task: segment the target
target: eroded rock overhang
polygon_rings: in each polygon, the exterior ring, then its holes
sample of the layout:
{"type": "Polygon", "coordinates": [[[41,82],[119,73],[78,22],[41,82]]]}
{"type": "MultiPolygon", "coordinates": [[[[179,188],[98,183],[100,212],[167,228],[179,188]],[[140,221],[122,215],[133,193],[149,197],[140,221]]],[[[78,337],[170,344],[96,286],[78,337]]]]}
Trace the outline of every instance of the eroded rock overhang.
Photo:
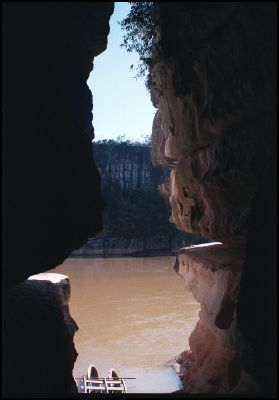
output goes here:
{"type": "Polygon", "coordinates": [[[276,201],[275,90],[276,65],[275,60],[276,5],[269,3],[161,3],[156,3],[151,93],[153,103],[158,109],[153,122],[152,139],[152,160],[154,165],[171,167],[171,173],[159,190],[171,206],[171,222],[182,231],[200,234],[210,240],[221,242],[222,244],[179,250],[175,269],[184,277],[186,286],[201,303],[200,320],[190,338],[190,352],[180,358],[186,367],[185,390],[194,393],[274,393],[275,383],[276,322],[275,313],[276,293],[276,235],[275,231],[276,201]],[[216,261],[210,262],[213,253],[216,261]],[[256,310],[262,310],[258,316],[256,310]]]}

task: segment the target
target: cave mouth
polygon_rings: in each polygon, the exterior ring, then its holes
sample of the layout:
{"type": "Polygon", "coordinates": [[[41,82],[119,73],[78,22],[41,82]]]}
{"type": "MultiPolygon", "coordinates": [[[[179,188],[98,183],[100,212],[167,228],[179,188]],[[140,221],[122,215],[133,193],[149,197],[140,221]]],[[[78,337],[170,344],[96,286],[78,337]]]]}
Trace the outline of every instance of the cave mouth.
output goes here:
{"type": "MultiPolygon", "coordinates": [[[[173,234],[175,230],[169,223],[165,205],[156,188],[164,173],[151,165],[150,143],[142,143],[142,135],[151,133],[138,131],[139,143],[123,142],[112,146],[113,152],[108,151],[109,143],[92,144],[92,98],[86,83],[90,72],[92,55],[97,56],[105,49],[109,18],[114,4],[105,2],[103,10],[94,5],[79,8],[78,3],[70,3],[66,9],[62,4],[57,5],[54,13],[52,6],[45,4],[26,6],[16,3],[4,5],[5,39],[4,75],[5,87],[4,146],[6,191],[4,200],[5,218],[5,285],[11,289],[6,295],[4,346],[5,350],[4,361],[5,366],[4,383],[6,393],[18,395],[33,392],[64,394],[73,388],[71,369],[77,357],[71,341],[79,326],[78,334],[94,348],[94,332],[88,336],[86,321],[91,320],[97,304],[102,308],[101,294],[114,302],[103,283],[99,297],[78,304],[75,323],[69,313],[69,276],[72,287],[72,304],[77,292],[83,300],[89,280],[85,273],[86,268],[71,270],[72,263],[89,262],[71,251],[81,246],[89,236],[94,238],[82,247],[82,257],[94,250],[103,253],[107,256],[112,249],[114,258],[111,262],[122,261],[122,280],[119,284],[119,291],[129,288],[127,260],[119,257],[119,241],[133,253],[150,251],[148,255],[167,256],[165,265],[161,257],[133,258],[137,265],[133,270],[139,291],[143,289],[142,284],[151,273],[153,284],[157,283],[156,272],[166,293],[173,288],[166,286],[166,279],[181,283],[170,265],[170,254],[183,239],[162,234],[166,226],[173,234]],[[108,217],[115,225],[106,227],[114,234],[110,242],[107,237],[94,236],[101,230],[101,214],[103,202],[99,194],[100,181],[91,152],[103,154],[107,151],[109,158],[106,164],[116,169],[98,166],[101,174],[114,175],[119,181],[118,187],[108,179],[111,189],[107,203],[108,217]],[[151,233],[150,216],[157,213],[156,234],[151,233]],[[77,273],[83,281],[76,291],[72,274],[77,273]],[[17,72],[18,58],[23,59],[22,74],[17,72]],[[128,217],[129,229],[118,218],[123,215],[128,217]],[[87,310],[84,328],[78,317],[87,310]],[[102,32],[100,36],[90,30],[93,21],[96,25],[96,30],[102,32]],[[51,379],[41,384],[40,373],[51,379]],[[120,197],[124,201],[118,201],[119,210],[115,210],[115,199],[120,197]],[[129,236],[132,227],[140,236],[129,236]],[[161,267],[150,267],[155,258],[161,267]],[[167,219],[158,218],[160,212],[165,213],[167,219]],[[123,227],[120,238],[114,235],[123,227]],[[20,387],[14,385],[14,380],[22,382],[20,387]],[[98,36],[92,44],[92,34],[98,36]],[[67,273],[63,272],[65,258],[67,273]],[[57,276],[43,274],[50,271],[57,276]],[[148,213],[147,205],[153,206],[148,213]],[[137,168],[130,167],[133,161],[137,168]],[[17,339],[21,331],[21,341],[17,339]]],[[[164,301],[161,291],[152,297],[151,292],[148,303],[146,296],[139,292],[145,314],[135,309],[130,319],[125,312],[126,303],[120,304],[119,321],[125,320],[134,321],[133,332],[141,331],[140,341],[144,344],[150,328],[155,329],[153,339],[167,329],[169,315],[156,313],[156,308],[162,309],[164,301]],[[148,310],[152,311],[148,318],[148,310]]],[[[150,118],[148,125],[150,130],[154,112],[143,84],[144,104],[135,94],[133,104],[137,111],[131,118],[138,126],[142,119],[141,111],[147,114],[142,104],[147,105],[150,118]]],[[[106,346],[104,342],[92,359],[88,349],[84,353],[80,349],[78,358],[87,364],[77,374],[84,374],[89,364],[97,362],[106,346]]],[[[110,258],[94,258],[96,274],[103,272],[108,280],[113,272],[111,265],[99,267],[110,258]]],[[[160,382],[167,381],[162,360],[157,360],[157,377],[160,382]]],[[[100,318],[101,338],[106,319],[111,317],[111,307],[107,303],[107,315],[100,318]]],[[[121,109],[122,121],[129,117],[128,106],[121,109]]],[[[185,348],[185,344],[165,358],[165,362],[185,348]]],[[[169,382],[168,390],[174,390],[173,382],[179,382],[176,375],[169,382]]],[[[181,317],[176,328],[185,338],[181,317]]],[[[117,368],[117,359],[112,366],[109,361],[104,368],[117,368]]],[[[98,104],[98,96],[93,84],[94,103],[98,104]]],[[[135,370],[131,372],[133,378],[140,370],[135,361],[135,370]]],[[[125,95],[129,100],[132,90],[131,83],[125,95]]],[[[98,67],[98,56],[92,73],[93,79],[98,67]]],[[[122,344],[122,356],[130,358],[122,344]]],[[[136,299],[130,296],[130,305],[136,305],[136,299]]],[[[152,364],[147,371],[152,382],[152,364]]],[[[94,117],[99,115],[98,106],[94,110],[94,117]]],[[[178,294],[170,291],[169,300],[178,294]]],[[[158,390],[157,385],[143,390],[158,390]]],[[[102,113],[102,120],[109,119],[107,114],[102,113]]],[[[117,134],[123,137],[122,128],[117,134]]],[[[121,86],[114,90],[121,93],[121,86]]],[[[102,190],[106,190],[104,178],[102,190]]],[[[96,140],[99,129],[96,125],[96,140]]],[[[100,108],[107,110],[104,104],[100,108]]]]}
{"type": "MultiPolygon", "coordinates": [[[[72,339],[78,327],[69,313],[70,286],[68,277],[62,274],[56,282],[37,274],[63,264],[70,270],[72,262],[86,263],[91,252],[97,252],[100,257],[90,258],[90,262],[114,260],[122,263],[119,267],[95,266],[109,279],[118,269],[124,271],[116,295],[134,287],[128,281],[129,268],[125,269],[125,262],[133,256],[138,262],[143,253],[152,250],[148,262],[168,257],[180,239],[162,239],[166,233],[163,217],[154,225],[161,233],[151,240],[148,221],[154,221],[161,200],[147,202],[149,189],[158,194],[151,183],[161,176],[159,170],[149,168],[143,159],[151,147],[140,144],[140,149],[130,143],[120,143],[107,153],[110,168],[96,166],[93,155],[102,152],[109,143],[92,144],[92,95],[86,83],[92,67],[92,60],[106,49],[113,3],[56,3],[3,3],[4,46],[3,63],[4,98],[3,119],[4,137],[3,256],[4,318],[3,346],[4,354],[4,392],[10,395],[36,393],[64,395],[77,389],[72,374],[77,355],[72,339]],[[101,190],[106,191],[106,177],[100,182],[100,174],[108,177],[109,195],[104,215],[106,229],[102,231],[102,213],[104,206],[101,190]],[[115,208],[116,188],[110,177],[116,176],[123,192],[121,204],[115,208]],[[131,251],[126,258],[120,256],[118,239],[114,234],[122,228],[121,242],[131,251]],[[141,237],[125,237],[124,232],[130,235],[132,227],[141,237]],[[115,220],[117,230],[113,231],[106,223],[115,220]],[[124,160],[133,153],[134,164],[124,160]],[[135,196],[128,199],[129,187],[135,196]],[[137,199],[142,206],[135,210],[137,199]],[[140,224],[133,227],[134,217],[140,224]]],[[[159,86],[158,110],[154,119],[157,165],[171,165],[171,178],[160,186],[160,194],[171,200],[172,220],[183,231],[199,232],[224,243],[211,246],[183,248],[177,254],[176,269],[184,278],[186,288],[191,286],[202,305],[199,322],[189,339],[191,354],[186,357],[187,370],[183,375],[189,391],[195,393],[270,393],[275,391],[276,319],[275,315],[276,271],[276,214],[274,112],[275,62],[275,4],[222,3],[211,7],[192,7],[191,3],[181,3],[178,8],[158,2],[159,25],[156,34],[158,63],[153,70],[159,86]],[[199,274],[205,279],[202,285],[199,274]]],[[[145,317],[173,297],[166,295],[176,274],[168,275],[172,267],[155,269],[143,264],[136,266],[138,290],[149,287],[145,279],[156,270],[156,287],[146,305],[146,294],[127,298],[119,307],[121,314],[117,319],[125,320],[127,305],[147,307],[142,319],[137,319],[139,312],[136,308],[128,323],[136,322],[130,331],[146,330],[140,337],[144,345],[153,325],[157,336],[161,334],[158,324],[164,323],[163,331],[169,333],[166,319],[174,315],[150,316],[145,328],[145,317]]],[[[98,299],[102,308],[102,295],[108,300],[107,316],[117,303],[104,284],[98,299]]],[[[93,304],[91,295],[79,308],[78,313],[90,311],[85,321],[91,320],[93,304]]],[[[81,297],[85,296],[89,281],[84,267],[76,279],[84,279],[81,297]]],[[[129,354],[121,344],[123,333],[114,341],[129,359],[129,354]]],[[[138,98],[134,92],[127,95],[134,107],[138,98]]],[[[90,334],[87,343],[93,349],[95,336],[90,334]]],[[[78,333],[87,337],[87,325],[78,333]]],[[[99,321],[104,326],[108,317],[102,315],[99,321]]],[[[124,122],[131,115],[124,107],[124,122]]],[[[105,103],[103,120],[109,119],[105,103]]],[[[119,332],[113,323],[114,340],[119,332]]],[[[117,84],[117,72],[111,73],[117,84]]],[[[103,97],[109,97],[110,87],[103,97]]],[[[96,119],[96,139],[99,131],[96,119]]]]}
{"type": "Polygon", "coordinates": [[[198,236],[179,233],[169,222],[169,212],[157,189],[170,170],[152,166],[151,158],[151,145],[149,136],[155,112],[143,81],[134,79],[134,74],[130,72],[130,65],[137,61],[121,48],[120,26],[116,22],[124,18],[128,8],[121,3],[116,3],[114,12],[110,20],[110,31],[107,49],[94,60],[94,67],[87,81],[94,97],[94,125],[95,137],[91,144],[95,162],[100,174],[102,195],[106,203],[103,216],[103,230],[78,249],[60,266],[49,272],[60,273],[69,277],[72,293],[70,303],[71,314],[80,328],[75,335],[75,345],[79,355],[75,363],[73,375],[77,378],[84,376],[89,364],[93,363],[98,369],[100,376],[106,376],[109,369],[113,367],[123,376],[137,378],[134,382],[127,380],[128,392],[172,392],[182,388],[179,377],[170,366],[175,366],[174,358],[187,347],[187,338],[195,325],[200,307],[191,294],[186,292],[181,281],[173,270],[174,255],[179,247],[200,242],[198,236]],[[116,81],[113,71],[120,71],[116,81]],[[131,92],[136,100],[130,101],[131,92]],[[183,309],[178,306],[185,303],[183,309]],[[110,93],[109,98],[103,93],[110,93]]]}

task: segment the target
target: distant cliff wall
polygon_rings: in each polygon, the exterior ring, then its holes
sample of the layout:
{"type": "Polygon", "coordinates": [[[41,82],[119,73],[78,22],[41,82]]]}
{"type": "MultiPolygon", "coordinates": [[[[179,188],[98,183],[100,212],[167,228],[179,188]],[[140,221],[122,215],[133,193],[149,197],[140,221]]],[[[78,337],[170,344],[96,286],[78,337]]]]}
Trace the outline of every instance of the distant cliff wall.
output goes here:
{"type": "Polygon", "coordinates": [[[151,158],[151,147],[147,145],[137,145],[129,144],[125,142],[121,143],[117,143],[105,144],[96,142],[98,143],[93,143],[93,150],[95,161],[101,176],[101,182],[103,193],[110,189],[111,185],[115,187],[122,192],[130,192],[137,190],[149,191],[155,187],[164,180],[168,172],[159,168],[152,167],[151,158]]]}
{"type": "Polygon", "coordinates": [[[194,235],[178,232],[169,221],[169,212],[165,205],[165,201],[160,196],[157,189],[169,173],[169,169],[154,167],[151,161],[151,147],[147,145],[134,144],[111,141],[107,143],[93,143],[94,158],[100,174],[102,195],[106,203],[103,218],[103,232],[96,237],[89,239],[87,243],[71,255],[78,256],[103,255],[121,255],[143,252],[153,254],[170,254],[182,246],[204,242],[200,235],[194,235]]]}

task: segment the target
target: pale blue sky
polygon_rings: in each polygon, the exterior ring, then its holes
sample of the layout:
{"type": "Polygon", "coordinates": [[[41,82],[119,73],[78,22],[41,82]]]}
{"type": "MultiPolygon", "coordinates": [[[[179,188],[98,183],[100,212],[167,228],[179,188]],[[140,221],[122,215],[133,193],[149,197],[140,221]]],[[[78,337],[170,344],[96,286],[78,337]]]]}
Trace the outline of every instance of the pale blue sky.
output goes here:
{"type": "Polygon", "coordinates": [[[138,57],[136,53],[129,53],[123,48],[119,48],[122,41],[123,32],[120,26],[117,22],[123,19],[128,13],[130,9],[130,5],[125,2],[115,2],[115,9],[110,21],[110,33],[108,37],[108,45],[106,51],[95,58],[94,63],[94,68],[87,82],[93,94],[93,125],[95,129],[95,140],[115,138],[121,134],[125,134],[127,138],[135,140],[141,140],[141,137],[151,133],[152,123],[155,112],[156,111],[150,100],[150,96],[144,84],[144,78],[139,78],[135,79],[136,71],[130,69],[130,64],[137,65],[138,57]]]}

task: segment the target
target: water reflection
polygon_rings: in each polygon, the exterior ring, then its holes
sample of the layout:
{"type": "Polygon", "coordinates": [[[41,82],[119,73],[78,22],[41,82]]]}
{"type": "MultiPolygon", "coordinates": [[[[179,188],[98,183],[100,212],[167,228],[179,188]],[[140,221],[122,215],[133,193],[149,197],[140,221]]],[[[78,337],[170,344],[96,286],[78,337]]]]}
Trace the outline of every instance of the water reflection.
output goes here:
{"type": "Polygon", "coordinates": [[[174,261],[173,257],[150,257],[144,258],[69,259],[52,272],[65,273],[70,278],[72,291],[70,306],[71,313],[80,328],[75,337],[76,348],[79,354],[75,365],[74,376],[79,377],[84,375],[90,363],[94,363],[105,377],[111,366],[120,371],[121,376],[136,377],[134,381],[127,381],[128,392],[154,393],[171,392],[180,389],[180,382],[176,374],[170,368],[164,367],[167,361],[188,347],[188,338],[196,323],[199,305],[184,288],[183,280],[173,270],[174,261]]]}

